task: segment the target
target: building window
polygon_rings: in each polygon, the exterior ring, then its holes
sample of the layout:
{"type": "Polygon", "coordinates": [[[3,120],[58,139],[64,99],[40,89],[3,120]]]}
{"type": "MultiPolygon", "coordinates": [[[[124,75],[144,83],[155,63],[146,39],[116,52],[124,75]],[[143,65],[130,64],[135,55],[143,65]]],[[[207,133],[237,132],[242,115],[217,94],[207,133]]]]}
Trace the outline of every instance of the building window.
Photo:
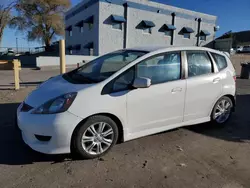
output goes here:
{"type": "Polygon", "coordinates": [[[122,23],[113,23],[112,26],[112,28],[118,30],[122,30],[122,23]]]}
{"type": "Polygon", "coordinates": [[[72,30],[69,30],[69,36],[71,37],[73,34],[72,30]]]}
{"type": "Polygon", "coordinates": [[[123,23],[127,21],[126,20],[123,16],[114,15],[111,15],[112,27],[114,29],[118,30],[122,30],[123,28],[123,23]]]}
{"type": "Polygon", "coordinates": [[[74,47],[76,54],[80,53],[81,49],[81,45],[79,44],[74,47]]]}
{"type": "Polygon", "coordinates": [[[201,42],[202,41],[206,41],[206,37],[207,36],[203,35],[201,36],[200,37],[201,42]]]}
{"type": "Polygon", "coordinates": [[[93,28],[94,20],[94,16],[91,16],[89,17],[81,22],[83,23],[81,24],[86,24],[89,30],[91,30],[93,28]]]}
{"type": "Polygon", "coordinates": [[[76,54],[79,54],[80,53],[80,49],[76,49],[76,54]]]}
{"type": "Polygon", "coordinates": [[[188,27],[183,27],[181,31],[182,35],[183,33],[183,38],[186,39],[190,39],[191,37],[191,33],[194,33],[194,30],[192,28],[188,27]]]}
{"type": "Polygon", "coordinates": [[[165,36],[170,36],[171,37],[172,36],[172,32],[174,31],[171,30],[166,30],[165,32],[165,36]]]}
{"type": "Polygon", "coordinates": [[[94,52],[94,43],[92,42],[87,43],[85,46],[84,44],[85,52],[88,54],[86,55],[93,56],[94,52]]]}
{"type": "Polygon", "coordinates": [[[68,54],[72,55],[73,53],[73,46],[71,45],[70,44],[67,48],[68,54]]]}
{"type": "Polygon", "coordinates": [[[191,34],[189,33],[184,33],[183,36],[185,39],[190,39],[191,38],[191,34]]]}
{"type": "Polygon", "coordinates": [[[156,26],[155,25],[154,22],[146,20],[142,20],[136,27],[137,29],[141,29],[144,34],[152,34],[152,28],[156,26]]]}
{"type": "Polygon", "coordinates": [[[70,36],[71,37],[73,33],[72,32],[73,27],[71,26],[69,26],[64,30],[68,31],[65,33],[69,35],[67,36],[70,36]],[[67,32],[68,32],[69,33],[67,33],[67,32]]]}
{"type": "Polygon", "coordinates": [[[200,35],[200,40],[202,41],[206,41],[207,37],[207,36],[211,35],[210,32],[209,32],[206,30],[201,30],[200,35]]]}
{"type": "Polygon", "coordinates": [[[90,31],[93,27],[93,23],[88,23],[88,27],[90,31]]]}
{"type": "Polygon", "coordinates": [[[82,25],[80,28],[80,33],[84,33],[83,32],[84,29],[82,25]]]}
{"type": "Polygon", "coordinates": [[[152,28],[150,27],[148,28],[143,28],[143,33],[146,34],[152,34],[152,28]]]}
{"type": "Polygon", "coordinates": [[[89,56],[93,56],[94,54],[94,49],[92,48],[87,49],[89,50],[89,56]]]}

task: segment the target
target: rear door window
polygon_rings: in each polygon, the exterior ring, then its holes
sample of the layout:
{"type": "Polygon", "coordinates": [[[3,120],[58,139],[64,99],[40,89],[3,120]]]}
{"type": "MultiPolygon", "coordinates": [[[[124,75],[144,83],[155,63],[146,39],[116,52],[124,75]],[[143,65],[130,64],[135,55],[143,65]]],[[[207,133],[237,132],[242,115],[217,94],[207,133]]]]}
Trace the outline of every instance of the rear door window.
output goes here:
{"type": "Polygon", "coordinates": [[[219,71],[220,71],[226,68],[227,66],[227,62],[225,57],[221,55],[215,53],[211,53],[217,66],[219,71]]]}
{"type": "Polygon", "coordinates": [[[213,72],[212,62],[211,61],[206,51],[187,51],[186,54],[187,54],[188,70],[188,77],[192,77],[197,76],[208,74],[213,72]]]}

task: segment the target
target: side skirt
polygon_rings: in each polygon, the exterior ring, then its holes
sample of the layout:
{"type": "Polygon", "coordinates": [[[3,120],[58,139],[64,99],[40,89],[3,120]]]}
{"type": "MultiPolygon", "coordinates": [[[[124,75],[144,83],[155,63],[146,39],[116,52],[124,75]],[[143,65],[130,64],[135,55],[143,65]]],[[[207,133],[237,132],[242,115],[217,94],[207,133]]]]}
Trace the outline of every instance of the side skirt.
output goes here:
{"type": "Polygon", "coordinates": [[[204,117],[206,118],[201,118],[196,120],[192,120],[190,121],[184,122],[177,124],[169,125],[157,128],[150,129],[144,130],[142,130],[138,132],[132,133],[128,133],[125,129],[124,132],[124,141],[127,141],[138,138],[150,135],[162,132],[177,128],[182,127],[193,125],[199,124],[202,123],[209,122],[211,120],[210,117],[204,117]]]}

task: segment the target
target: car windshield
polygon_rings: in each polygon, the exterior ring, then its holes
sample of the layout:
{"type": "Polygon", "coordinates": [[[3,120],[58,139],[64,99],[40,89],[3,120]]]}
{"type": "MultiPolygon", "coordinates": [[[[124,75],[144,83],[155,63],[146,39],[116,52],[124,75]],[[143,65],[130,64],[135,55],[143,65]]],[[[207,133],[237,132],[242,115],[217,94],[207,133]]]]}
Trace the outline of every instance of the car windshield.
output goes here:
{"type": "Polygon", "coordinates": [[[148,52],[143,51],[127,50],[121,50],[119,51],[113,52],[106,55],[100,57],[84,65],[78,69],[75,70],[68,74],[69,77],[74,80],[83,83],[97,83],[102,81],[106,79],[115,73],[128,64],[140,57],[146,54],[148,52]]]}

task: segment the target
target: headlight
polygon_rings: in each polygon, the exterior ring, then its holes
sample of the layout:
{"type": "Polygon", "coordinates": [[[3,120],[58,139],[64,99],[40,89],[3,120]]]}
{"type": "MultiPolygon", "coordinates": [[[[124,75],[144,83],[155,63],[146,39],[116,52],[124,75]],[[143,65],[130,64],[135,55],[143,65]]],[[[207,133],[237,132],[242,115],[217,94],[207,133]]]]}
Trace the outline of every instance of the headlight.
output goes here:
{"type": "Polygon", "coordinates": [[[68,93],[51,100],[50,100],[34,110],[32,113],[33,114],[52,114],[64,112],[70,107],[74,100],[77,94],[78,93],[74,92],[72,93],[68,93]]]}

